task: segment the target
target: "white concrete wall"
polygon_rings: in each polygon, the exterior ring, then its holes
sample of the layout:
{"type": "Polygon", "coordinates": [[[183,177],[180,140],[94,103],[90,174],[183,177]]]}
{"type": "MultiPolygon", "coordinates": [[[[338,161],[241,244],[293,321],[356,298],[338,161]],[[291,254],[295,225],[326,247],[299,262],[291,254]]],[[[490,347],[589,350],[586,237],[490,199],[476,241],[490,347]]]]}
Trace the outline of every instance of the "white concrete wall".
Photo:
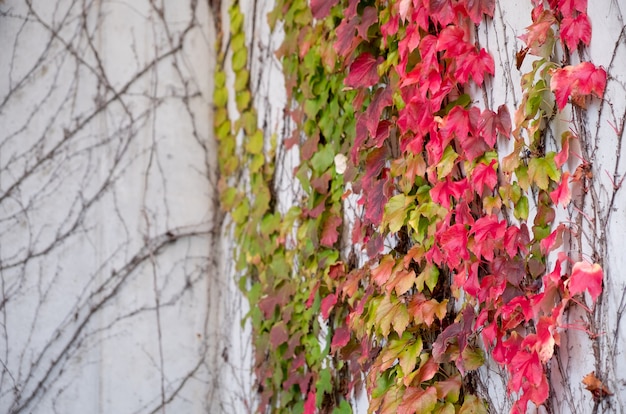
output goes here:
{"type": "MultiPolygon", "coordinates": [[[[215,63],[214,26],[208,1],[146,0],[5,0],[0,6],[0,282],[0,413],[204,413],[227,400],[240,401],[242,396],[219,397],[218,369],[229,361],[223,323],[225,310],[218,310],[218,299],[234,289],[223,288],[230,276],[221,270],[221,216],[216,208],[215,157],[211,117],[212,71],[215,63]]],[[[236,362],[250,378],[243,358],[236,362]]]]}

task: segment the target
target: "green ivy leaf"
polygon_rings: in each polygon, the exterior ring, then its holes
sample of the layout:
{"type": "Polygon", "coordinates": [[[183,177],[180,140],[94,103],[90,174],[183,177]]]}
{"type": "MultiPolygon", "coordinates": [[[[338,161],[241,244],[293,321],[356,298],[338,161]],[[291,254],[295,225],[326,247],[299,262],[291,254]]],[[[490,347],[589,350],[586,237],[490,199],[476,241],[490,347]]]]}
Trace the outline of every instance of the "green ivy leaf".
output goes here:
{"type": "Polygon", "coordinates": [[[246,145],[246,151],[250,154],[259,154],[262,152],[264,145],[264,139],[263,134],[261,130],[257,130],[249,139],[246,145]]]}
{"type": "Polygon", "coordinates": [[[249,71],[245,69],[243,69],[235,73],[235,80],[234,87],[236,92],[240,92],[244,91],[247,87],[249,79],[249,71]]]}
{"type": "Polygon", "coordinates": [[[514,215],[516,219],[521,220],[526,220],[528,219],[529,211],[529,205],[528,198],[524,195],[518,200],[514,206],[514,215]]]}
{"type": "Polygon", "coordinates": [[[486,408],[483,402],[473,395],[467,395],[463,404],[458,414],[487,414],[486,408]]]}
{"type": "Polygon", "coordinates": [[[314,171],[320,174],[324,173],[334,162],[334,151],[330,145],[326,145],[320,150],[314,154],[310,161],[314,171]]]}
{"type": "Polygon", "coordinates": [[[335,407],[332,412],[332,414],[352,414],[352,409],[349,403],[345,400],[341,400],[339,406],[335,407]]]}
{"type": "Polygon", "coordinates": [[[537,187],[543,190],[548,190],[550,179],[556,182],[560,177],[560,173],[554,161],[554,152],[547,154],[545,158],[533,158],[529,161],[528,168],[528,178],[537,185],[537,187]]]}
{"type": "Polygon", "coordinates": [[[237,72],[245,68],[247,61],[247,54],[248,52],[246,48],[242,48],[238,50],[237,50],[233,53],[232,60],[232,68],[234,72],[237,72]]]}

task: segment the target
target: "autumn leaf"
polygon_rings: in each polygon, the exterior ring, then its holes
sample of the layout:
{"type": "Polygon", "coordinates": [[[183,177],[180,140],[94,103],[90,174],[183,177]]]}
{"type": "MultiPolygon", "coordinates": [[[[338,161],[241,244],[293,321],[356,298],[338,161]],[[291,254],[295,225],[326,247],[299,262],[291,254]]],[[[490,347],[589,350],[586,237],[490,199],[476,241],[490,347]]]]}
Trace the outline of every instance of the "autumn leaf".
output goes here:
{"type": "Polygon", "coordinates": [[[585,261],[574,263],[569,281],[568,287],[571,295],[575,295],[583,292],[587,289],[594,303],[602,291],[602,287],[603,271],[600,265],[596,263],[592,264],[585,261]]]}
{"type": "Polygon", "coordinates": [[[562,174],[561,181],[558,185],[557,188],[550,193],[550,197],[552,201],[555,205],[561,204],[563,207],[567,207],[571,199],[571,193],[569,187],[569,172],[566,171],[562,174]]]}
{"type": "Polygon", "coordinates": [[[348,75],[344,81],[345,85],[352,88],[363,87],[368,88],[378,83],[379,79],[377,72],[378,65],[383,61],[382,57],[376,58],[369,53],[365,52],[355,59],[355,60],[350,66],[348,75]]]}
{"type": "Polygon", "coordinates": [[[550,153],[544,158],[532,158],[528,164],[528,178],[537,185],[537,187],[543,190],[547,190],[549,185],[550,179],[555,182],[559,180],[560,176],[560,172],[556,166],[554,159],[555,153],[550,153]]]}
{"type": "Polygon", "coordinates": [[[588,390],[592,393],[595,400],[600,400],[606,396],[613,395],[603,383],[599,380],[595,374],[594,370],[583,378],[582,382],[588,390]]]}
{"type": "Polygon", "coordinates": [[[456,224],[451,226],[439,235],[438,239],[441,247],[448,257],[448,263],[451,268],[456,269],[461,264],[461,260],[469,260],[469,253],[467,249],[468,232],[464,225],[460,224],[456,224]]]}
{"type": "Polygon", "coordinates": [[[495,168],[496,168],[497,160],[495,159],[488,165],[484,163],[478,163],[472,172],[470,181],[472,184],[476,192],[480,196],[482,196],[486,187],[490,192],[494,190],[498,182],[498,180],[495,168]]]}
{"type": "Polygon", "coordinates": [[[408,214],[414,205],[415,196],[407,196],[404,194],[398,194],[389,199],[384,209],[383,223],[388,224],[390,233],[397,233],[404,224],[408,214]]]}
{"type": "Polygon", "coordinates": [[[303,414],[315,414],[316,404],[316,392],[315,388],[313,388],[308,392],[306,401],[304,405],[304,409],[303,414]]]}
{"type": "Polygon", "coordinates": [[[563,68],[555,70],[551,72],[552,76],[550,83],[551,90],[555,93],[556,101],[559,110],[563,109],[567,103],[567,99],[571,96],[577,98],[593,93],[600,98],[602,98],[605,90],[607,77],[606,71],[602,67],[597,67],[589,62],[583,62],[574,66],[566,66],[563,68]]]}
{"type": "Polygon", "coordinates": [[[331,247],[337,242],[339,234],[338,229],[342,222],[341,217],[337,216],[329,216],[324,223],[320,241],[322,245],[327,247],[331,247]]]}
{"type": "Polygon", "coordinates": [[[330,312],[336,303],[338,298],[336,293],[334,294],[330,294],[324,297],[321,301],[320,309],[321,311],[322,316],[324,319],[328,319],[330,312]]]}
{"type": "Polygon", "coordinates": [[[284,321],[280,321],[273,326],[270,332],[270,342],[273,347],[277,347],[282,344],[286,342],[289,338],[286,325],[284,321]]]}
{"type": "Polygon", "coordinates": [[[491,17],[493,17],[495,6],[495,0],[465,0],[465,8],[469,16],[475,24],[479,24],[482,20],[482,14],[485,14],[491,17]]]}
{"type": "Polygon", "coordinates": [[[372,280],[380,286],[384,285],[390,277],[393,269],[396,263],[394,258],[390,255],[385,255],[380,261],[377,267],[376,267],[371,270],[372,280]]]}
{"type": "Polygon", "coordinates": [[[530,47],[532,51],[536,51],[536,48],[544,44],[547,40],[552,31],[551,27],[557,21],[551,11],[545,10],[536,18],[530,26],[526,27],[526,32],[519,38],[526,43],[526,45],[530,47]]]}
{"type": "Polygon", "coordinates": [[[478,53],[474,51],[461,55],[457,59],[457,68],[455,72],[455,76],[460,83],[468,83],[470,75],[477,85],[482,85],[486,74],[495,75],[495,70],[494,61],[492,57],[485,49],[481,49],[478,53]]]}
{"type": "Polygon", "coordinates": [[[311,11],[313,15],[316,19],[322,19],[326,17],[330,11],[333,6],[338,3],[338,0],[311,0],[311,11]]]}
{"type": "Polygon", "coordinates": [[[437,403],[437,392],[435,388],[431,386],[425,390],[419,387],[411,387],[406,389],[402,398],[402,402],[398,408],[397,414],[429,413],[434,409],[437,403]]]}
{"type": "Polygon", "coordinates": [[[473,395],[468,395],[464,397],[464,402],[458,414],[487,414],[487,410],[483,402],[477,397],[473,395]]]}
{"type": "Polygon", "coordinates": [[[587,0],[559,0],[559,9],[564,16],[571,16],[575,12],[585,13],[587,9],[587,0]]]}
{"type": "Polygon", "coordinates": [[[350,328],[344,325],[343,325],[336,328],[333,337],[331,345],[331,352],[335,352],[338,349],[343,347],[349,343],[351,334],[350,332],[350,328]]]}
{"type": "Polygon", "coordinates": [[[565,17],[562,21],[560,26],[561,30],[560,35],[561,39],[571,51],[575,50],[577,46],[580,42],[588,46],[591,39],[591,25],[588,16],[585,14],[580,14],[575,17],[565,17]]]}

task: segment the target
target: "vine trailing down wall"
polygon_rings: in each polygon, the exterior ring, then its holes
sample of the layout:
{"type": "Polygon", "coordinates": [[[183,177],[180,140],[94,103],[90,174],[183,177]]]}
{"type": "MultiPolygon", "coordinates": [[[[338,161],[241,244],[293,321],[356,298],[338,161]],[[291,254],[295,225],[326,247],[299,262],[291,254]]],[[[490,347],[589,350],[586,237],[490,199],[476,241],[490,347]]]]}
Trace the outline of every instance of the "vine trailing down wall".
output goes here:
{"type": "MultiPolygon", "coordinates": [[[[510,412],[525,413],[530,403],[550,409],[551,384],[547,370],[568,324],[563,319],[572,306],[592,315],[603,286],[602,256],[583,258],[575,250],[581,235],[574,223],[557,220],[557,208],[571,206],[572,197],[584,197],[593,178],[589,161],[576,149],[584,146],[574,128],[564,133],[555,149],[546,139],[553,122],[570,102],[577,114],[604,95],[607,71],[582,58],[592,35],[586,0],[532,0],[531,21],[522,38],[527,47],[517,51],[518,69],[525,59],[532,60],[532,70],[521,77],[522,99],[517,108],[480,106],[473,101],[496,71],[493,58],[476,40],[476,28],[494,15],[495,0],[404,0],[392,1],[326,0],[278,0],[269,24],[285,31],[285,40],[279,52],[292,105],[288,111],[298,127],[282,143],[259,127],[251,97],[246,40],[242,27],[243,14],[236,1],[229,8],[229,33],[220,39],[222,67],[216,75],[215,127],[220,146],[222,205],[231,215],[239,245],[237,258],[242,287],[250,300],[260,412],[351,413],[355,393],[365,385],[371,413],[481,413],[491,408],[476,389],[476,371],[487,359],[500,365],[508,374],[507,390],[515,401],[510,412]],[[288,211],[281,211],[275,186],[277,146],[299,147],[300,163],[294,172],[301,187],[300,197],[288,211]],[[225,64],[234,71],[234,95],[229,96],[225,64]],[[351,217],[344,205],[358,199],[358,213],[351,217]],[[236,105],[235,117],[227,108],[229,100],[236,105]]],[[[593,372],[584,381],[598,405],[612,393],[593,372]]],[[[584,327],[592,338],[600,334],[584,327]]]]}

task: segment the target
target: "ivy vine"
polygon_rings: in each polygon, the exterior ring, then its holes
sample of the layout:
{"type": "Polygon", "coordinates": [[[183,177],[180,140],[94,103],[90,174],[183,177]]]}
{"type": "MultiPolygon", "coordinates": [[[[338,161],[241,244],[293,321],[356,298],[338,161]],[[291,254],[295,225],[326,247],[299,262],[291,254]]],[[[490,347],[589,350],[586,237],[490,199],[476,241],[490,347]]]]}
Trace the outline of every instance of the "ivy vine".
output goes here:
{"type": "Polygon", "coordinates": [[[586,188],[585,161],[574,171],[567,170],[573,132],[563,134],[560,149],[547,150],[545,134],[555,114],[569,102],[583,109],[587,100],[603,96],[607,73],[589,62],[567,65],[570,54],[590,43],[591,30],[584,0],[533,0],[532,22],[522,39],[528,46],[517,54],[520,62],[533,55],[532,70],[522,78],[523,100],[512,117],[506,105],[483,109],[471,102],[471,87],[485,87],[486,78],[495,74],[493,57],[475,41],[474,27],[494,15],[495,0],[310,0],[278,0],[269,20],[272,27],[279,23],[286,36],[280,51],[296,131],[280,143],[259,128],[251,94],[243,14],[236,0],[229,8],[229,36],[220,39],[222,65],[215,75],[215,129],[219,143],[221,206],[231,213],[238,249],[236,254],[242,289],[249,298],[260,412],[349,413],[355,393],[365,386],[371,413],[482,413],[490,407],[476,394],[474,373],[489,357],[509,373],[508,391],[517,397],[512,413],[525,413],[529,402],[542,406],[551,394],[545,368],[559,342],[563,316],[570,305],[591,306],[602,292],[602,269],[599,264],[572,260],[560,248],[568,226],[555,220],[555,206],[570,204],[572,187],[586,188]],[[286,213],[280,213],[274,184],[277,145],[299,148],[300,164],[295,173],[301,188],[299,199],[286,213]],[[234,75],[233,94],[229,95],[225,66],[227,55],[234,75]],[[513,141],[513,152],[499,158],[498,142],[513,141]],[[357,200],[359,207],[353,217],[344,206],[347,200],[357,200]],[[237,116],[229,116],[228,99],[235,103],[237,116]]]}

